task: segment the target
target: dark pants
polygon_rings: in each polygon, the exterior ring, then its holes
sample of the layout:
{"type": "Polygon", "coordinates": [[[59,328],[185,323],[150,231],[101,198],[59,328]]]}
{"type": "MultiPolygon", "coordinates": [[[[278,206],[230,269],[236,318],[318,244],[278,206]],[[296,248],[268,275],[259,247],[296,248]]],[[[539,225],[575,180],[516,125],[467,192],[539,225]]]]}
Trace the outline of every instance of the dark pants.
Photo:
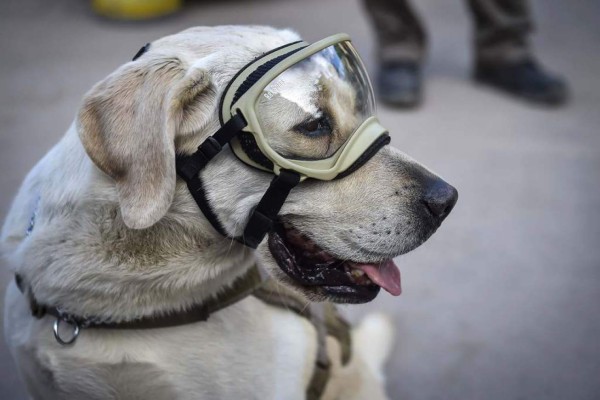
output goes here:
{"type": "MultiPolygon", "coordinates": [[[[527,0],[466,0],[474,20],[475,34],[475,60],[483,62],[507,62],[520,60],[529,56],[528,36],[532,28],[527,0]]],[[[363,0],[366,8],[370,15],[376,32],[379,46],[379,57],[381,62],[408,61],[422,62],[426,44],[426,34],[418,17],[407,0],[363,0]]]]}

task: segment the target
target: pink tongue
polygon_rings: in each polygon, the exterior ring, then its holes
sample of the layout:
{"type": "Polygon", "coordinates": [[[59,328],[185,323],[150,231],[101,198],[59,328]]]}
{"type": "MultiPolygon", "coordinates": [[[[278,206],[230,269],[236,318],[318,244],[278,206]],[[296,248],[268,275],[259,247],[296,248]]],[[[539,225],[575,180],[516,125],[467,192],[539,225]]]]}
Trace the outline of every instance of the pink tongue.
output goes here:
{"type": "Polygon", "coordinates": [[[363,264],[353,263],[352,267],[359,269],[366,273],[367,275],[373,282],[381,287],[394,296],[398,296],[402,293],[400,272],[393,260],[387,260],[380,264],[363,264]]]}

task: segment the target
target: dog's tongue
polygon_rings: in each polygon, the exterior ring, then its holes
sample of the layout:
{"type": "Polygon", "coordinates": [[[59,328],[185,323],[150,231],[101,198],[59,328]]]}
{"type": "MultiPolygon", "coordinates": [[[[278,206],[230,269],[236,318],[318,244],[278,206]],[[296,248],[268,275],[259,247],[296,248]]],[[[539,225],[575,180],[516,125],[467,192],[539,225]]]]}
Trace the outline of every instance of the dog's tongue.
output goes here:
{"type": "Polygon", "coordinates": [[[362,270],[373,282],[381,287],[394,296],[398,296],[402,293],[400,272],[393,260],[388,260],[380,264],[365,264],[353,263],[352,267],[362,270]]]}

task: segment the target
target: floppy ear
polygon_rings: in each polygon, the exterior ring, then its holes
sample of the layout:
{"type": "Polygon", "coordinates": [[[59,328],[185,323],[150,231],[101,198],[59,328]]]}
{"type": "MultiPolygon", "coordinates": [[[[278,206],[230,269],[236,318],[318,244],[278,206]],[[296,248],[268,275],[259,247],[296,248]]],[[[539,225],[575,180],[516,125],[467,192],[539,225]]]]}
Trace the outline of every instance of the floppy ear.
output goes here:
{"type": "MultiPolygon", "coordinates": [[[[123,220],[128,227],[138,229],[149,227],[162,218],[168,210],[173,200],[176,180],[175,161],[175,136],[191,109],[199,109],[193,104],[204,101],[202,94],[209,89],[213,93],[207,72],[196,68],[186,75],[182,69],[179,60],[171,59],[156,61],[140,60],[126,64],[94,87],[85,97],[78,116],[78,132],[86,152],[98,168],[115,180],[123,220]]],[[[208,111],[202,117],[195,112],[194,119],[208,118],[208,111]]]]}

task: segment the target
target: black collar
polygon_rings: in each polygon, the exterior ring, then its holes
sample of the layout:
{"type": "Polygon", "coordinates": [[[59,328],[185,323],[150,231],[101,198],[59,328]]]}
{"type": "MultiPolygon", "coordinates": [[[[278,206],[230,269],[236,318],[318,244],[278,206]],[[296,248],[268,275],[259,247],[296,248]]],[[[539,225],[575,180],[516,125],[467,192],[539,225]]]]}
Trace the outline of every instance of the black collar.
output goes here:
{"type": "Polygon", "coordinates": [[[243,275],[235,280],[231,286],[216,296],[203,303],[195,305],[188,309],[183,311],[155,314],[124,321],[107,321],[100,318],[78,316],[64,312],[59,307],[40,304],[36,299],[30,288],[26,286],[21,275],[15,275],[15,280],[18,287],[29,299],[31,312],[34,317],[39,318],[49,315],[56,317],[54,331],[56,339],[62,344],[73,344],[81,328],[128,329],[147,329],[171,327],[205,321],[214,313],[227,307],[247,297],[263,284],[263,279],[258,268],[255,264],[243,275]],[[67,323],[73,327],[72,337],[64,341],[59,332],[59,326],[61,322],[67,323]]]}

